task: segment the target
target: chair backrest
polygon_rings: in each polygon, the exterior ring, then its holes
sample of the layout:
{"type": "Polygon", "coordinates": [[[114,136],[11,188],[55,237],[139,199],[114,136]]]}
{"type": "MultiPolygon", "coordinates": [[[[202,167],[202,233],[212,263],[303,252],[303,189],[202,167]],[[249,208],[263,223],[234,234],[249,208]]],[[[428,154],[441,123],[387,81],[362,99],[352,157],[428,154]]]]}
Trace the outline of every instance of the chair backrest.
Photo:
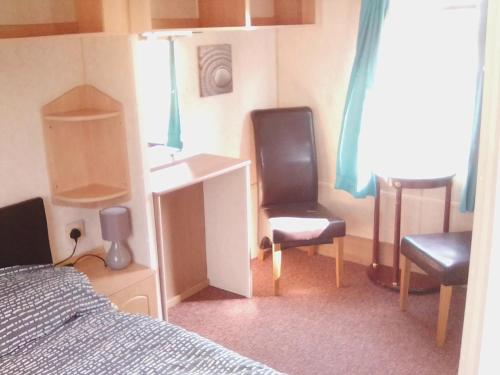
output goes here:
{"type": "Polygon", "coordinates": [[[262,110],[254,110],[251,115],[254,128],[257,168],[257,172],[259,180],[259,194],[260,206],[299,202],[315,202],[318,198],[318,187],[317,164],[313,124],[313,117],[311,109],[306,107],[299,107],[295,108],[289,108],[262,110]]]}

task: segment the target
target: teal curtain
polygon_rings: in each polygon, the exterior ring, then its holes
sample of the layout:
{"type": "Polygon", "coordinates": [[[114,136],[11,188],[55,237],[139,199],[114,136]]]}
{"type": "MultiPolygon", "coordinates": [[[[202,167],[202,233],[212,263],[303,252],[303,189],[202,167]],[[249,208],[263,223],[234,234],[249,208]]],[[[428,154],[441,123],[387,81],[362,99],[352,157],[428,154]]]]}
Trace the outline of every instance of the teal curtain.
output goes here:
{"type": "Polygon", "coordinates": [[[478,164],[480,129],[484,79],[485,49],[486,29],[487,0],[483,0],[481,3],[480,30],[479,31],[479,52],[477,77],[476,94],[471,143],[469,155],[468,168],[467,176],[461,197],[460,208],[461,212],[473,212],[475,204],[477,174],[478,164]]]}
{"type": "Polygon", "coordinates": [[[344,112],[337,157],[336,178],[336,188],[347,191],[357,198],[362,198],[375,193],[375,181],[373,176],[366,187],[358,187],[358,151],[364,104],[367,91],[373,86],[377,62],[378,51],[382,27],[389,4],[389,0],[362,0],[360,20],[358,32],[356,53],[350,79],[344,112]]]}
{"type": "Polygon", "coordinates": [[[170,62],[170,80],[171,84],[170,103],[170,113],[168,131],[167,146],[175,149],[182,150],[183,146],[181,138],[181,127],[178,94],[177,83],[174,40],[169,38],[170,62]]]}

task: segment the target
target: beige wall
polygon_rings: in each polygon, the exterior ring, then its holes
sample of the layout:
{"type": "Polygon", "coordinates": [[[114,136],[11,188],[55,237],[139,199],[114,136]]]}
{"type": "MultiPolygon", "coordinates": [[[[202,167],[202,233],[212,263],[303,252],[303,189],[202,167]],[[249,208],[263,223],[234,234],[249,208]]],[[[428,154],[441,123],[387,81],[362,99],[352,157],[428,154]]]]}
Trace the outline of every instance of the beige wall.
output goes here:
{"type": "Polygon", "coordinates": [[[69,255],[72,243],[65,235],[65,224],[81,219],[85,219],[86,233],[79,245],[79,253],[102,245],[98,214],[98,210],[56,206],[51,204],[40,113],[40,107],[75,86],[86,83],[91,84],[124,103],[132,186],[132,199],[125,204],[131,208],[133,225],[133,235],[129,240],[137,261],[144,264],[150,264],[146,217],[144,210],[146,200],[142,178],[142,161],[136,114],[136,104],[133,80],[130,42],[128,37],[71,37],[30,38],[11,40],[0,40],[0,130],[0,180],[2,184],[0,191],[0,207],[37,196],[43,197],[46,205],[53,258],[57,260],[69,255]]]}
{"type": "MultiPolygon", "coordinates": [[[[139,263],[156,266],[154,229],[147,175],[148,168],[143,157],[146,152],[146,139],[139,126],[136,94],[144,94],[142,104],[154,98],[160,117],[168,114],[163,107],[169,102],[168,57],[164,42],[149,43],[136,41],[136,37],[116,36],[67,36],[0,40],[0,127],[1,131],[0,144],[0,207],[36,196],[42,196],[46,204],[53,258],[60,259],[69,255],[72,243],[65,235],[65,224],[81,219],[85,219],[86,235],[79,244],[79,253],[102,245],[97,209],[82,209],[51,205],[40,114],[40,107],[75,86],[86,83],[95,86],[123,103],[127,128],[128,147],[132,185],[132,199],[124,204],[131,208],[133,224],[133,235],[129,240],[134,256],[139,263]],[[147,71],[153,70],[153,82],[159,83],[152,92],[136,91],[134,79],[134,62],[141,67],[140,60],[147,71]]],[[[276,106],[276,59],[275,31],[207,33],[177,42],[178,69],[183,128],[183,137],[187,153],[208,152],[253,159],[253,143],[249,113],[252,109],[276,106]],[[229,43],[233,48],[234,93],[208,98],[199,98],[197,60],[197,45],[229,43]]],[[[138,82],[145,78],[139,74],[138,82]]]]}
{"type": "MultiPolygon", "coordinates": [[[[317,0],[318,24],[314,26],[282,29],[278,30],[278,93],[280,106],[309,105],[314,110],[317,148],[319,161],[320,199],[346,220],[349,235],[366,238],[372,238],[373,198],[356,200],[347,193],[334,189],[337,147],[350,72],[355,51],[359,13],[361,0],[317,0]]],[[[439,231],[442,225],[443,191],[409,191],[403,198],[403,215],[402,234],[409,233],[439,231]]],[[[387,188],[382,194],[381,239],[387,242],[392,242],[394,192],[387,188]]],[[[472,215],[458,213],[459,189],[454,189],[453,196],[451,226],[452,230],[470,229],[472,225],[472,215]]]]}
{"type": "MultiPolygon", "coordinates": [[[[250,111],[259,108],[268,108],[277,106],[276,35],[274,30],[261,30],[257,31],[237,31],[207,32],[176,40],[176,60],[184,151],[177,158],[199,153],[211,153],[254,160],[254,147],[250,111]],[[233,76],[233,93],[207,97],[200,97],[199,88],[197,46],[212,44],[230,44],[232,48],[233,76]]],[[[151,128],[165,130],[168,125],[170,94],[170,82],[168,66],[169,58],[168,40],[158,40],[156,41],[137,41],[134,45],[134,56],[140,120],[145,143],[151,128]]],[[[255,168],[253,162],[251,179],[255,219],[256,185],[255,168]]],[[[168,153],[161,151],[160,158],[157,152],[152,162],[153,165],[169,159],[168,153]]],[[[256,254],[256,246],[251,250],[256,254]]]]}
{"type": "MultiPolygon", "coordinates": [[[[320,177],[320,199],[347,220],[349,235],[371,239],[373,199],[356,200],[346,193],[333,189],[338,138],[351,65],[354,57],[360,0],[318,0],[318,25],[275,30],[207,32],[176,41],[180,105],[185,155],[204,152],[254,159],[250,114],[251,109],[295,105],[310,105],[315,114],[320,177]],[[199,96],[197,45],[228,43],[232,45],[234,91],[229,94],[203,98],[199,96]]],[[[139,41],[135,38],[113,36],[87,37],[70,36],[0,41],[0,85],[0,122],[3,136],[0,140],[0,178],[5,183],[0,193],[0,206],[38,195],[46,198],[54,256],[58,259],[66,255],[71,244],[65,237],[64,228],[67,223],[81,218],[85,219],[88,232],[79,249],[86,250],[101,244],[97,211],[50,206],[48,186],[39,112],[41,106],[72,87],[84,83],[92,84],[123,102],[125,108],[132,185],[132,201],[127,203],[133,210],[134,236],[130,242],[139,263],[155,265],[153,224],[145,161],[141,154],[146,151],[147,129],[151,126],[166,126],[168,119],[169,86],[167,41],[139,41]]],[[[403,233],[433,231],[441,229],[442,191],[413,191],[404,197],[403,233]]],[[[392,241],[393,191],[387,190],[382,195],[382,240],[392,241]]],[[[473,216],[460,214],[457,209],[459,193],[457,188],[453,195],[452,230],[470,229],[473,216]]],[[[252,176],[254,202],[256,190],[254,170],[252,176]]]]}

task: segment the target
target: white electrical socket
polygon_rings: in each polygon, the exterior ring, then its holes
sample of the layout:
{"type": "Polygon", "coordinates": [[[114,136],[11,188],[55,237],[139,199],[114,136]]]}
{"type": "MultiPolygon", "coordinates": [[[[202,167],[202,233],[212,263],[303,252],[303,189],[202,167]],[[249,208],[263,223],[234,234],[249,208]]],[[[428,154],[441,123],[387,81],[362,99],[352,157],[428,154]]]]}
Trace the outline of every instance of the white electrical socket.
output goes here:
{"type": "Polygon", "coordinates": [[[82,220],[78,220],[70,223],[66,225],[66,238],[72,241],[74,240],[70,238],[70,233],[72,229],[76,229],[80,230],[81,234],[81,235],[80,239],[85,236],[85,224],[83,218],[82,220]]]}

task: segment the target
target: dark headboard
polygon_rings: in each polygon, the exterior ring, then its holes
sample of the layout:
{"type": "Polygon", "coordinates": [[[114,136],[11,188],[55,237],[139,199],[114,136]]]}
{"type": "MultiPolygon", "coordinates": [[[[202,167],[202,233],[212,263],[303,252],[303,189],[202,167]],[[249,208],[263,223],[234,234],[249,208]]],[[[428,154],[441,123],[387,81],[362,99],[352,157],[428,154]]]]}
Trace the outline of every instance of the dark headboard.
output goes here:
{"type": "Polygon", "coordinates": [[[1,208],[0,209],[0,268],[16,265],[45,264],[52,263],[52,258],[48,235],[47,223],[43,200],[39,197],[22,202],[1,208]]]}

